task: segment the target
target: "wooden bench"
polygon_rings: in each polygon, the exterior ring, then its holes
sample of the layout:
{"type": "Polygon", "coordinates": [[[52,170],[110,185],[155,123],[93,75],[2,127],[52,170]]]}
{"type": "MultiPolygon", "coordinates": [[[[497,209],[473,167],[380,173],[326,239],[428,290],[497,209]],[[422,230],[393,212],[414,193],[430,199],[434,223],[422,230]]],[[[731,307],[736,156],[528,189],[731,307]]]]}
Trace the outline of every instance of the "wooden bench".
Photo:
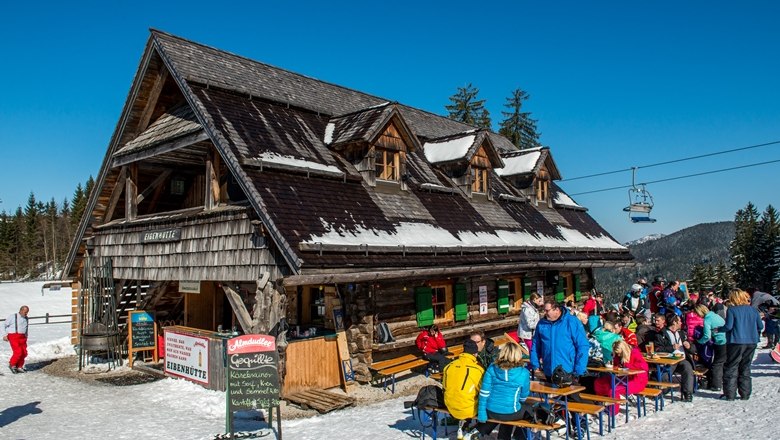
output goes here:
{"type": "MultiPolygon", "coordinates": [[[[597,405],[586,403],[572,402],[568,402],[568,412],[588,416],[598,416],[599,420],[599,435],[603,437],[603,420],[602,415],[605,408],[603,405],[597,405]]],[[[585,427],[587,439],[590,440],[590,435],[588,419],[589,418],[585,417],[585,427]]],[[[579,432],[580,426],[577,426],[577,432],[579,432]]],[[[577,418],[577,424],[579,424],[579,418],[577,418]]],[[[580,437],[578,440],[582,440],[580,437]]]]}
{"type": "Polygon", "coordinates": [[[674,401],[674,390],[681,388],[681,385],[678,383],[658,381],[648,381],[647,386],[650,387],[659,389],[663,390],[660,398],[661,400],[661,408],[663,411],[665,402],[664,398],[664,394],[668,391],[670,392],[670,397],[672,404],[674,401]]]}
{"type": "Polygon", "coordinates": [[[389,380],[391,384],[391,391],[394,395],[395,388],[396,374],[404,372],[422,366],[429,364],[429,361],[413,354],[410,354],[371,364],[370,368],[376,381],[381,380],[383,384],[383,389],[387,390],[389,380]]]}
{"type": "MultiPolygon", "coordinates": [[[[566,424],[550,425],[539,424],[529,421],[522,420],[512,421],[503,421],[491,419],[488,419],[488,422],[520,428],[525,430],[527,439],[532,440],[532,430],[544,431],[548,433],[548,439],[549,437],[549,431],[556,430],[563,428],[566,424]]],[[[450,415],[446,408],[441,408],[426,407],[420,409],[428,414],[432,421],[432,433],[431,438],[435,440],[437,438],[438,418],[438,414],[450,415]]],[[[421,419],[421,423],[423,423],[422,435],[421,439],[425,440],[425,429],[427,428],[421,419]]]]}
{"type": "MultiPolygon", "coordinates": [[[[602,405],[606,410],[607,406],[616,405],[621,406],[626,405],[626,422],[628,422],[628,399],[613,398],[599,395],[584,393],[580,393],[578,397],[591,402],[595,402],[602,405]]],[[[609,411],[608,416],[609,419],[608,430],[611,433],[612,428],[614,428],[616,424],[616,415],[609,411]]]]}
{"type": "MultiPolygon", "coordinates": [[[[655,411],[658,412],[659,408],[659,399],[662,399],[663,390],[656,388],[645,388],[644,390],[636,394],[641,402],[641,406],[644,410],[644,415],[646,415],[646,404],[645,400],[649,397],[654,399],[655,407],[655,411]]],[[[661,406],[661,410],[663,410],[663,406],[661,406]]]]}

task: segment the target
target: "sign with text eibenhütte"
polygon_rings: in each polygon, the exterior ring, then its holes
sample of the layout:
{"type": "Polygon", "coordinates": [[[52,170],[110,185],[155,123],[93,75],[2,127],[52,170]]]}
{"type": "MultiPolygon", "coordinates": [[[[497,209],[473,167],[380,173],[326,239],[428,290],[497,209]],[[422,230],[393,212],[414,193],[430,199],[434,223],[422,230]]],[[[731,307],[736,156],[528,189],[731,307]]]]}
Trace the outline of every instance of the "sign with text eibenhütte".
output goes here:
{"type": "Polygon", "coordinates": [[[274,336],[253,334],[241,336],[228,340],[227,355],[227,402],[229,412],[246,410],[270,408],[279,405],[280,385],[278,370],[278,357],[274,336]]]}

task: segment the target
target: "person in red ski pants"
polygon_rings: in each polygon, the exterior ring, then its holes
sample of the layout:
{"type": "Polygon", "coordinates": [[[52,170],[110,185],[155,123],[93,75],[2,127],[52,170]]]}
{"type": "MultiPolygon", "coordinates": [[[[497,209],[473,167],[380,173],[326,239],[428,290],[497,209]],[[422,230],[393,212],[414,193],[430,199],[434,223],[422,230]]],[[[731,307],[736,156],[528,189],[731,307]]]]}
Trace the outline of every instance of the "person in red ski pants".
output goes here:
{"type": "Polygon", "coordinates": [[[3,340],[8,341],[12,349],[12,355],[9,362],[9,368],[14,374],[26,372],[24,365],[27,354],[28,320],[29,307],[25,305],[20,308],[19,312],[11,315],[6,319],[3,328],[4,332],[3,340]]]}

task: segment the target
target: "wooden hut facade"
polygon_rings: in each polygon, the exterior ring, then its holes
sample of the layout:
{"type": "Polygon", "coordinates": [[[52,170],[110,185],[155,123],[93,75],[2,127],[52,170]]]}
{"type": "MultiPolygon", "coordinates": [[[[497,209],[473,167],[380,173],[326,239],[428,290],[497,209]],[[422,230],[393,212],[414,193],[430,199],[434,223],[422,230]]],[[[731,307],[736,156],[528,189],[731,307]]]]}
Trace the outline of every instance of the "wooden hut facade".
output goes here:
{"type": "Polygon", "coordinates": [[[463,336],[476,327],[495,334],[516,327],[519,304],[533,292],[574,299],[593,285],[592,268],[634,264],[631,255],[554,183],[562,177],[548,148],[518,151],[505,137],[408,106],[321,81],[153,30],[67,260],[66,276],[79,277],[86,258],[110,258],[121,317],[133,309],[156,310],[159,321],[209,331],[236,326],[246,333],[287,331],[285,390],[333,386],[341,370],[327,334],[345,329],[350,358],[360,380],[369,380],[369,363],[411,348],[419,327],[437,322],[449,339],[463,336]],[[377,319],[388,323],[397,340],[392,344],[378,344],[373,336],[377,319]]]}

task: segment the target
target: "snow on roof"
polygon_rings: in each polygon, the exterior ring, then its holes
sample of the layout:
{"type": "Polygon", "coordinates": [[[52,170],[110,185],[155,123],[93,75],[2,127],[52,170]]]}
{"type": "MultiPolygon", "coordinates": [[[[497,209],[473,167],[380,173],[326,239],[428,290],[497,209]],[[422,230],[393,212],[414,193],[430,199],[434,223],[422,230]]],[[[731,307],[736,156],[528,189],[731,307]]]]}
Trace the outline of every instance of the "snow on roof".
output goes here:
{"type": "Polygon", "coordinates": [[[568,206],[573,207],[582,208],[582,206],[578,205],[575,201],[562,191],[556,191],[555,197],[553,201],[556,205],[563,206],[568,206]]]}
{"type": "Polygon", "coordinates": [[[330,145],[332,143],[334,130],[335,130],[335,124],[331,122],[330,122],[326,125],[326,129],[324,137],[324,142],[326,145],[330,145]]]}
{"type": "Polygon", "coordinates": [[[541,155],[541,149],[534,149],[529,153],[516,156],[506,157],[502,157],[505,166],[502,168],[495,169],[496,173],[501,176],[508,176],[528,173],[532,172],[538,161],[541,155]]]}
{"type": "Polygon", "coordinates": [[[626,248],[608,236],[590,236],[573,229],[557,226],[564,239],[521,231],[497,230],[493,233],[464,231],[455,235],[440,227],[426,223],[402,222],[395,226],[395,231],[369,229],[359,225],[350,230],[341,230],[327,223],[323,218],[319,219],[328,232],[319,236],[314,236],[303,243],[312,244],[368,246],[404,246],[417,247],[426,246],[449,247],[529,247],[623,249],[626,248]]]}
{"type": "Polygon", "coordinates": [[[427,160],[431,163],[445,162],[464,158],[474,142],[476,135],[470,135],[440,142],[426,142],[423,147],[427,160]]]}
{"type": "Polygon", "coordinates": [[[290,156],[285,156],[272,152],[266,152],[259,155],[256,159],[260,160],[264,162],[290,166],[293,167],[305,169],[318,170],[335,173],[343,173],[337,167],[295,158],[290,156]]]}

